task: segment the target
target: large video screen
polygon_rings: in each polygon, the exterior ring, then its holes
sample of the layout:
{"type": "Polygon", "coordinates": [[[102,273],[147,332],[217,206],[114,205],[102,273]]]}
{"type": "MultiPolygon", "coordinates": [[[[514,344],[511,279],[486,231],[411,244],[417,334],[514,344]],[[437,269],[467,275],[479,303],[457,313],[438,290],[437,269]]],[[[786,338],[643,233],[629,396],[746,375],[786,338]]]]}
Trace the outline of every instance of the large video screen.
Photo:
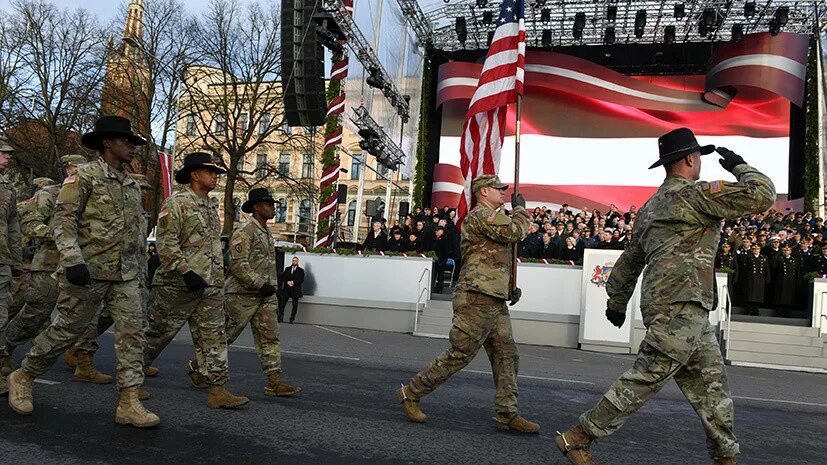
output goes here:
{"type": "MultiPolygon", "coordinates": [[[[643,204],[663,181],[665,174],[663,168],[647,169],[658,157],[657,137],[675,128],[685,126],[694,130],[701,145],[710,144],[726,147],[743,156],[746,161],[771,177],[779,194],[787,193],[788,186],[790,102],[784,98],[757,88],[742,88],[725,108],[715,111],[681,112],[646,110],[608,102],[583,95],[555,90],[530,88],[526,91],[522,121],[520,183],[530,206],[568,204],[576,208],[603,208],[613,203],[622,209],[643,204]]],[[[433,205],[455,204],[461,191],[457,178],[460,155],[460,137],[467,101],[456,100],[444,102],[438,165],[435,170],[433,205]]],[[[705,76],[639,76],[634,78],[657,86],[685,91],[704,93],[705,76]]],[[[505,183],[514,181],[514,108],[510,108],[507,131],[498,174],[505,183]]],[[[714,153],[703,158],[701,180],[734,180],[733,176],[722,169],[714,153]]]]}

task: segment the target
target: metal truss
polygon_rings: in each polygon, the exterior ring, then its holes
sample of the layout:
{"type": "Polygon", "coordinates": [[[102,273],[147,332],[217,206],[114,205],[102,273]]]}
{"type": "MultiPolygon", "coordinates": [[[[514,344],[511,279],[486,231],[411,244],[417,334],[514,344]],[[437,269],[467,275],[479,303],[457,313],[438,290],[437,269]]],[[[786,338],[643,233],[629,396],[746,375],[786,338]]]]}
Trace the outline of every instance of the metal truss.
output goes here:
{"type": "Polygon", "coordinates": [[[417,0],[396,0],[403,14],[408,21],[415,33],[421,46],[427,48],[433,44],[433,31],[430,22],[423,12],[417,0]]]}
{"type": "Polygon", "coordinates": [[[370,115],[368,111],[363,105],[353,110],[354,116],[351,120],[359,130],[368,129],[373,131],[377,134],[379,141],[379,150],[382,154],[376,156],[379,163],[395,171],[403,162],[405,157],[404,153],[383,130],[382,126],[377,123],[370,115]]]}
{"type": "MultiPolygon", "coordinates": [[[[675,43],[731,41],[733,25],[739,25],[743,34],[770,31],[777,11],[786,10],[787,22],[778,29],[783,32],[810,34],[816,32],[818,23],[823,31],[827,16],[827,5],[824,0],[806,1],[785,0],[528,0],[526,6],[526,41],[528,46],[544,47],[605,44],[606,28],[614,28],[615,44],[648,44],[665,42],[666,27],[674,28],[675,43]],[[585,15],[585,24],[579,38],[574,37],[575,18],[579,12],[585,15]],[[639,10],[646,11],[645,25],[635,34],[635,20],[639,10]],[[703,34],[700,23],[709,10],[715,19],[703,34]],[[609,6],[615,8],[615,20],[608,19],[609,6]],[[683,5],[683,16],[675,14],[676,4],[683,5]]],[[[433,48],[445,51],[487,49],[489,32],[494,30],[500,1],[450,0],[425,13],[434,30],[433,48]],[[466,18],[467,37],[464,43],[459,40],[455,25],[457,18],[466,18]]]]}

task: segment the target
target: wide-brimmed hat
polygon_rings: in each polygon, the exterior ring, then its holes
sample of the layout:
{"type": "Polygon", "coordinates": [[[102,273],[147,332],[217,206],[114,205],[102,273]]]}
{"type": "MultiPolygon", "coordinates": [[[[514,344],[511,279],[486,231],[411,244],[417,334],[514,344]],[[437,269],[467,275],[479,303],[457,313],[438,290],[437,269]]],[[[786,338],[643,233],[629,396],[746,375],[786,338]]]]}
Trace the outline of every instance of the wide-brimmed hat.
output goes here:
{"type": "Polygon", "coordinates": [[[205,152],[196,152],[186,155],[183,166],[175,174],[175,181],[180,184],[189,184],[189,173],[195,169],[204,168],[210,168],[221,174],[225,173],[227,171],[213,161],[211,155],[205,152]]]}
{"type": "Polygon", "coordinates": [[[269,190],[265,188],[254,188],[248,192],[248,199],[242,204],[241,208],[243,212],[249,214],[253,212],[253,205],[257,202],[263,202],[276,203],[276,200],[272,196],[269,190]]]}
{"type": "Polygon", "coordinates": [[[715,145],[710,145],[700,146],[697,141],[693,132],[687,128],[680,128],[669,132],[658,139],[659,155],[659,160],[653,164],[648,168],[650,169],[663,165],[668,165],[683,158],[692,153],[700,151],[701,155],[706,155],[712,153],[715,149],[715,145]]]}
{"type": "Polygon", "coordinates": [[[146,140],[133,132],[130,119],[118,116],[106,116],[98,119],[95,124],[94,130],[83,135],[81,139],[82,145],[90,149],[99,151],[103,149],[102,141],[105,140],[123,137],[128,139],[136,145],[146,145],[146,140]]]}

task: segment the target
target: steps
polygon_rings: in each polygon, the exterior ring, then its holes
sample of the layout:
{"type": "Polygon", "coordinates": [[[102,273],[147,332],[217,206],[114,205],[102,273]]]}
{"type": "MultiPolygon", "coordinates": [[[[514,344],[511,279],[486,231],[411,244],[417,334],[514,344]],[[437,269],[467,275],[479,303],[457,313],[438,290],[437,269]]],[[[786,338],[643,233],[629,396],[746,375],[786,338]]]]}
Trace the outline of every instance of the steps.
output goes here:
{"type": "Polygon", "coordinates": [[[727,360],[734,365],[760,366],[801,371],[827,372],[827,343],[819,336],[817,328],[798,326],[790,326],[753,322],[733,321],[730,328],[727,360]]]}
{"type": "Polygon", "coordinates": [[[429,301],[427,306],[420,315],[417,329],[413,334],[414,336],[443,338],[447,338],[451,328],[453,312],[452,307],[452,301],[439,299],[429,301]]]}

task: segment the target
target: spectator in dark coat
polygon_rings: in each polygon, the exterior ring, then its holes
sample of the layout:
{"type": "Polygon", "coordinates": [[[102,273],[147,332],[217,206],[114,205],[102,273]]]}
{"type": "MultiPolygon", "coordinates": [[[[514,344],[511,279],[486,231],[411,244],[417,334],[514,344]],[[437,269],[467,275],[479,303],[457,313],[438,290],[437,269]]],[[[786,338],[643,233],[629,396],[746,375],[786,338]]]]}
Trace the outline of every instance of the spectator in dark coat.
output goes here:
{"type": "Polygon", "coordinates": [[[424,252],[424,248],[420,239],[415,233],[411,233],[408,237],[407,247],[409,251],[414,251],[418,253],[424,252]]]}
{"type": "Polygon", "coordinates": [[[531,223],[529,227],[529,232],[525,239],[522,240],[519,245],[519,257],[524,258],[540,258],[543,245],[542,235],[539,234],[537,223],[531,223]]]}
{"type": "Polygon", "coordinates": [[[777,315],[783,317],[789,317],[796,304],[796,290],[799,278],[799,268],[797,260],[792,255],[792,247],[788,244],[783,246],[781,254],[773,257],[770,262],[772,294],[772,302],[777,312],[777,315]]]}
{"type": "Polygon", "coordinates": [[[739,274],[738,287],[741,288],[741,294],[744,300],[747,315],[758,315],[758,308],[764,302],[766,285],[770,282],[770,277],[769,264],[766,256],[761,253],[761,246],[755,243],[752,248],[752,253],[748,255],[741,255],[739,258],[739,274]]]}
{"type": "Polygon", "coordinates": [[[445,230],[442,226],[436,228],[435,233],[435,238],[433,244],[433,250],[436,255],[434,266],[434,292],[441,293],[444,285],[444,272],[447,259],[450,258],[451,250],[451,243],[445,236],[445,230]]]}
{"type": "Polygon", "coordinates": [[[405,252],[410,250],[407,239],[403,238],[401,230],[398,229],[393,231],[392,236],[388,241],[386,250],[392,252],[405,252]]]}
{"type": "Polygon", "coordinates": [[[381,230],[381,222],[375,221],[373,224],[373,229],[368,234],[363,244],[363,250],[370,251],[382,251],[386,250],[387,242],[387,234],[381,230]]]}
{"type": "Polygon", "coordinates": [[[557,259],[559,256],[559,246],[552,241],[552,233],[546,231],[543,235],[543,241],[540,258],[546,259],[548,260],[553,259],[557,259]]]}
{"type": "Polygon", "coordinates": [[[277,318],[279,322],[283,321],[284,311],[288,300],[292,301],[291,315],[289,322],[293,323],[297,312],[298,300],[303,296],[302,291],[302,286],[304,279],[304,271],[299,265],[299,261],[297,257],[293,257],[290,266],[286,267],[281,276],[280,283],[282,287],[280,291],[283,298],[279,308],[277,318]]]}
{"type": "Polygon", "coordinates": [[[576,246],[576,239],[571,236],[566,239],[566,243],[565,247],[561,248],[559,257],[561,260],[570,261],[578,263],[582,260],[582,255],[579,250],[576,246]]]}

